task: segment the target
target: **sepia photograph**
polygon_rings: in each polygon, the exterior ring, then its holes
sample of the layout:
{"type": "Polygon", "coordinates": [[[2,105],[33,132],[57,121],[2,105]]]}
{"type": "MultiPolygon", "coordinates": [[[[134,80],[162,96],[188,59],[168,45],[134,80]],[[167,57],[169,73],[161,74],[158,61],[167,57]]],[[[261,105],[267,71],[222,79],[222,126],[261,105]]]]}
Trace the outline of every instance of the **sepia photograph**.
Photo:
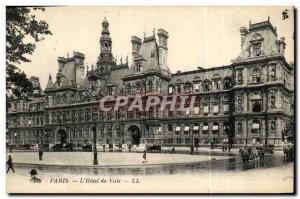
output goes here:
{"type": "Polygon", "coordinates": [[[6,34],[6,150],[2,150],[6,160],[6,193],[11,194],[203,194],[295,194],[295,134],[296,92],[295,83],[295,7],[289,6],[98,6],[6,6],[5,30],[6,34]]]}

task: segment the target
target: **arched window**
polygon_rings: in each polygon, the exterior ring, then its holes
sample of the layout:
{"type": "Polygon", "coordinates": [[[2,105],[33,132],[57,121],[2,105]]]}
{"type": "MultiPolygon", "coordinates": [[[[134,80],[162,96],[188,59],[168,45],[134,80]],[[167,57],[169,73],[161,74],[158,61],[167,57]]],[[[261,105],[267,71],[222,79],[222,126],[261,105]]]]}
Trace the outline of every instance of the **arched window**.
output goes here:
{"type": "Polygon", "coordinates": [[[228,134],[230,130],[229,126],[229,122],[225,121],[223,124],[223,132],[226,134],[228,134]]]}
{"type": "Polygon", "coordinates": [[[196,134],[199,132],[199,124],[197,123],[195,123],[193,127],[193,133],[196,134]]]}
{"type": "Polygon", "coordinates": [[[203,91],[206,92],[210,91],[210,86],[209,81],[205,81],[203,84],[203,91]]]}
{"type": "Polygon", "coordinates": [[[184,129],[184,134],[189,134],[190,128],[189,124],[187,123],[186,122],[184,129]]]}
{"type": "Polygon", "coordinates": [[[231,87],[231,79],[229,77],[225,77],[224,79],[223,86],[224,90],[232,88],[231,87]]]}
{"type": "Polygon", "coordinates": [[[209,127],[207,122],[204,122],[203,125],[202,129],[202,133],[207,134],[208,132],[209,127]]]}
{"type": "Polygon", "coordinates": [[[214,133],[218,133],[219,131],[219,125],[216,121],[215,123],[214,121],[212,131],[214,133]]]}
{"type": "Polygon", "coordinates": [[[259,69],[255,69],[254,71],[253,69],[252,77],[252,81],[253,83],[257,83],[261,81],[261,73],[259,69]]]}

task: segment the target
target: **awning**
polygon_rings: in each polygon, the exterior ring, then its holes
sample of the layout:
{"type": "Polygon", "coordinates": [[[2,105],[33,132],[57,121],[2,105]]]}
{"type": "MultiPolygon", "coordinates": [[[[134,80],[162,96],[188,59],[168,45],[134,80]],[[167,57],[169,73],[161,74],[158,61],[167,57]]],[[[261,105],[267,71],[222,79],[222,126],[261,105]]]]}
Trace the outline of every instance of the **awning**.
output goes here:
{"type": "Polygon", "coordinates": [[[229,104],[224,104],[224,112],[229,112],[229,104]]]}
{"type": "Polygon", "coordinates": [[[252,129],[259,129],[260,125],[261,124],[253,124],[252,127],[252,129]]]}
{"type": "Polygon", "coordinates": [[[208,131],[208,126],[203,126],[202,130],[204,131],[208,131]]]}
{"type": "Polygon", "coordinates": [[[218,125],[213,125],[212,131],[213,130],[214,131],[218,131],[219,127],[218,125]]]}
{"type": "Polygon", "coordinates": [[[204,113],[208,113],[209,111],[208,110],[208,106],[204,106],[204,113]]]}
{"type": "Polygon", "coordinates": [[[175,130],[176,132],[180,131],[181,127],[177,126],[175,130]]]}
{"type": "Polygon", "coordinates": [[[214,106],[213,109],[214,114],[215,113],[219,113],[219,106],[214,106]]]}
{"type": "Polygon", "coordinates": [[[189,131],[190,126],[189,128],[189,126],[185,126],[184,131],[189,131]]]}
{"type": "Polygon", "coordinates": [[[198,131],[199,130],[199,126],[194,126],[193,129],[194,131],[198,131]]]}

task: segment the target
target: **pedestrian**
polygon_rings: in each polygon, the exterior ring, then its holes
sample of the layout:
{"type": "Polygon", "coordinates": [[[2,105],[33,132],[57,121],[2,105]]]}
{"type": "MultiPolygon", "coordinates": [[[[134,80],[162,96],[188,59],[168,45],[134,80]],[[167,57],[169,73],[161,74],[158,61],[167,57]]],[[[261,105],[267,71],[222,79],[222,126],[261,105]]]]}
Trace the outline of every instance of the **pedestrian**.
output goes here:
{"type": "Polygon", "coordinates": [[[144,159],[143,163],[146,163],[147,162],[146,157],[146,150],[144,150],[143,155],[143,159],[144,159]]]}
{"type": "Polygon", "coordinates": [[[8,156],[8,159],[7,163],[8,165],[7,174],[9,170],[10,170],[11,168],[14,173],[15,171],[13,167],[13,163],[12,160],[11,155],[8,156]]]}
{"type": "Polygon", "coordinates": [[[36,175],[38,174],[36,170],[35,169],[31,169],[31,171],[29,172],[31,175],[31,177],[30,182],[33,183],[41,183],[42,179],[37,177],[36,175]]]}
{"type": "Polygon", "coordinates": [[[39,161],[43,160],[42,159],[43,153],[42,149],[39,149],[39,161]]]}
{"type": "Polygon", "coordinates": [[[189,147],[191,148],[191,155],[194,155],[194,146],[189,147]]]}
{"type": "Polygon", "coordinates": [[[172,154],[175,154],[175,147],[173,147],[172,150],[172,154]]]}
{"type": "Polygon", "coordinates": [[[214,144],[215,143],[211,142],[211,149],[214,149],[214,144]]]}
{"type": "Polygon", "coordinates": [[[13,153],[12,148],[12,146],[10,146],[9,151],[9,153],[13,153]]]}
{"type": "Polygon", "coordinates": [[[265,154],[265,149],[264,146],[261,150],[259,155],[259,159],[261,162],[264,161],[265,156],[264,158],[265,154]]]}
{"type": "Polygon", "coordinates": [[[105,153],[105,144],[103,144],[103,150],[105,153]]]}

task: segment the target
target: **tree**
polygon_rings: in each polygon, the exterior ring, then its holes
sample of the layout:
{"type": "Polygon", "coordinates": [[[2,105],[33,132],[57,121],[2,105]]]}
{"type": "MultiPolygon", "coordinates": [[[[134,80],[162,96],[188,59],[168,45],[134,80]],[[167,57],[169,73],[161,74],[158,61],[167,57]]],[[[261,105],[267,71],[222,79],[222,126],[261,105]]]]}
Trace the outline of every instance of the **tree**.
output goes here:
{"type": "Polygon", "coordinates": [[[287,137],[288,141],[294,141],[295,127],[295,119],[294,114],[288,121],[286,124],[285,131],[284,129],[283,135],[287,137]]]}
{"type": "MultiPolygon", "coordinates": [[[[37,20],[33,12],[39,11],[44,12],[46,8],[32,7],[7,7],[6,10],[6,101],[13,99],[27,98],[32,95],[32,84],[28,79],[25,73],[19,69],[16,65],[25,62],[31,62],[25,55],[31,55],[34,51],[36,47],[35,43],[43,40],[45,35],[52,35],[51,31],[49,30],[48,25],[44,20],[37,20]]],[[[7,109],[9,105],[7,102],[7,107],[7,109]]]]}

